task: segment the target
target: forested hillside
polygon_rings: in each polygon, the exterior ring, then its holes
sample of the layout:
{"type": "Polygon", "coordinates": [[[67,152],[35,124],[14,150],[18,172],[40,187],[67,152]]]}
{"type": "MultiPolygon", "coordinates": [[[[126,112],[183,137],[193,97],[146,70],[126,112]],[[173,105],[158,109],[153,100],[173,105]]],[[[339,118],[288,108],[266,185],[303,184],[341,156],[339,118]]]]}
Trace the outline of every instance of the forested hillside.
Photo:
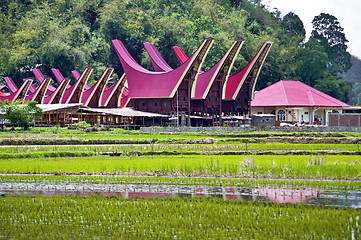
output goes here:
{"type": "Polygon", "coordinates": [[[208,68],[217,62],[230,46],[235,38],[245,38],[245,43],[234,66],[235,70],[244,66],[253,56],[263,41],[270,40],[275,42],[258,81],[257,89],[261,89],[282,79],[299,80],[319,89],[347,103],[349,86],[354,83],[341,80],[339,76],[351,67],[351,57],[347,50],[347,40],[336,17],[322,13],[313,20],[314,30],[310,39],[305,43],[305,31],[302,22],[296,14],[289,13],[282,18],[278,11],[270,11],[258,0],[86,0],[0,0],[0,77],[10,76],[20,85],[23,78],[33,76],[29,70],[36,67],[41,69],[45,75],[51,76],[50,68],[57,68],[69,78],[71,69],[81,71],[87,66],[94,66],[96,71],[93,77],[98,77],[106,66],[114,66],[118,77],[123,71],[111,45],[111,39],[120,39],[137,61],[147,68],[152,69],[143,47],[144,42],[152,42],[171,66],[175,67],[179,65],[171,47],[176,45],[181,47],[190,55],[198,46],[204,37],[213,37],[217,39],[206,60],[204,68],[208,68]]]}

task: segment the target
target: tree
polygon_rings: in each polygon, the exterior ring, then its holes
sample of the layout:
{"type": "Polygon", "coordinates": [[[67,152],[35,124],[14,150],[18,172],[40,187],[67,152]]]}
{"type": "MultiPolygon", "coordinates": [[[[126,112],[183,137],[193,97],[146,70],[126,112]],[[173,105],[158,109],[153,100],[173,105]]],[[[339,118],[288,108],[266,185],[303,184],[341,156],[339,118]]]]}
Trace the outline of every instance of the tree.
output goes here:
{"type": "Polygon", "coordinates": [[[302,20],[300,19],[298,15],[297,15],[292,12],[290,12],[284,16],[281,22],[281,28],[280,37],[281,41],[286,44],[290,42],[290,43],[294,42],[297,44],[301,43],[305,38],[306,34],[302,20]]]}
{"type": "Polygon", "coordinates": [[[348,102],[348,93],[349,87],[348,83],[338,79],[331,75],[323,79],[317,80],[317,84],[313,87],[331,96],[344,102],[348,102]]]}
{"type": "Polygon", "coordinates": [[[311,86],[315,86],[316,80],[321,79],[327,74],[327,69],[328,57],[327,53],[325,53],[323,48],[319,42],[314,39],[310,39],[303,47],[299,48],[296,56],[297,62],[296,73],[300,80],[311,86]]]}
{"type": "Polygon", "coordinates": [[[33,101],[27,102],[29,103],[22,104],[22,100],[17,100],[19,101],[11,102],[7,101],[3,102],[0,102],[0,107],[1,111],[5,113],[4,118],[10,121],[13,125],[22,127],[24,131],[25,130],[28,130],[32,122],[41,118],[42,114],[42,110],[37,106],[36,107],[37,102],[33,101]]]}
{"type": "Polygon", "coordinates": [[[347,51],[347,40],[343,31],[344,30],[341,26],[337,18],[329,14],[321,13],[320,15],[315,17],[312,22],[313,26],[313,30],[311,34],[311,38],[316,39],[324,48],[329,57],[329,64],[330,72],[334,75],[339,73],[343,73],[351,67],[351,55],[347,51]]]}

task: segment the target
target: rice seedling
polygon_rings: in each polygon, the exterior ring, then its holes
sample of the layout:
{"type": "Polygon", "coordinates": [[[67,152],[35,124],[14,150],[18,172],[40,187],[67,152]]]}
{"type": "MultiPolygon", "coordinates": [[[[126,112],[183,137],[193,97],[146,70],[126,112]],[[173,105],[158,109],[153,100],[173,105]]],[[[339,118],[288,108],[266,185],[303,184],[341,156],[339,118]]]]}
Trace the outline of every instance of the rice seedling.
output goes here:
{"type": "Polygon", "coordinates": [[[360,211],[353,209],[325,208],[308,207],[301,205],[278,205],[274,204],[226,201],[211,198],[177,199],[131,199],[103,198],[95,197],[0,197],[0,233],[2,238],[27,239],[55,238],[60,239],[98,238],[117,239],[167,239],[171,238],[184,239],[236,239],[240,238],[255,239],[356,239],[361,238],[360,225],[360,211]]]}
{"type": "Polygon", "coordinates": [[[222,176],[245,177],[298,178],[331,179],[361,179],[361,166],[357,156],[339,155],[328,155],[318,156],[324,159],[324,164],[320,165],[310,165],[309,163],[312,156],[303,155],[291,156],[265,155],[242,156],[238,155],[191,155],[169,156],[141,156],[134,155],[117,157],[103,156],[77,157],[63,157],[15,159],[4,159],[0,160],[0,172],[59,173],[74,173],[78,172],[93,173],[113,173],[117,174],[124,173],[155,173],[158,175],[171,175],[176,173],[187,176],[222,176]],[[244,167],[245,162],[250,161],[246,159],[254,159],[251,165],[244,167]]]}

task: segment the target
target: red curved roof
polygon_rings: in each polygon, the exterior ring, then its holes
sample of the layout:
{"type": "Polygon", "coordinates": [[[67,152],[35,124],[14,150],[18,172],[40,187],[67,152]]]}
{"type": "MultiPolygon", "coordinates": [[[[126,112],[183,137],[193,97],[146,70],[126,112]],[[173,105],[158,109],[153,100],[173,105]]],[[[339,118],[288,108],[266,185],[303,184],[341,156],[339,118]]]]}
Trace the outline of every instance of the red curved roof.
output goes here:
{"type": "Polygon", "coordinates": [[[255,93],[255,98],[252,100],[251,105],[252,107],[283,106],[299,106],[322,107],[349,107],[349,105],[324,93],[301,82],[297,81],[282,80],[262,90],[255,93]]]}
{"type": "Polygon", "coordinates": [[[29,88],[33,81],[32,79],[25,79],[23,84],[17,91],[12,94],[6,96],[2,96],[0,97],[0,101],[4,101],[6,100],[10,101],[14,101],[18,99],[19,98],[24,98],[28,93],[29,88]]]}
{"type": "Polygon", "coordinates": [[[10,94],[11,94],[15,93],[18,89],[18,88],[10,77],[5,77],[4,79],[7,86],[10,92],[10,94]]]}
{"type": "MultiPolygon", "coordinates": [[[[212,68],[205,72],[201,71],[197,79],[194,83],[192,87],[192,99],[205,99],[207,96],[212,85],[215,80],[223,80],[227,79],[236,57],[243,44],[244,39],[238,39],[233,42],[233,44],[225,54],[212,68]]],[[[154,69],[157,71],[169,71],[169,66],[159,53],[155,48],[153,44],[149,43],[145,43],[144,45],[153,65],[154,69]]],[[[177,47],[173,47],[180,62],[184,63],[188,58],[181,48],[177,47]]]]}
{"type": "MultiPolygon", "coordinates": [[[[259,72],[268,53],[273,43],[268,41],[265,41],[257,53],[251,61],[241,70],[235,74],[227,77],[223,87],[223,91],[222,96],[223,100],[227,99],[228,100],[235,100],[241,88],[246,80],[250,75],[250,74],[254,74],[256,76],[252,76],[254,79],[251,89],[253,93],[254,88],[259,72]],[[258,68],[252,73],[253,66],[259,64],[258,68]]],[[[183,63],[187,59],[187,55],[184,52],[180,47],[175,46],[173,49],[180,63],[183,63]]],[[[201,83],[203,84],[199,84],[198,88],[201,89],[203,88],[205,91],[204,86],[205,82],[201,83]]],[[[201,96],[200,91],[194,96],[201,96]]],[[[238,39],[235,41],[243,41],[243,39],[238,39]]]]}
{"type": "Polygon", "coordinates": [[[268,54],[273,43],[269,41],[265,41],[260,48],[257,53],[254,57],[242,70],[231,76],[227,79],[224,85],[222,96],[223,99],[235,100],[242,87],[245,82],[249,78],[251,78],[251,85],[249,90],[253,97],[253,94],[256,83],[258,76],[266,57],[268,54]]]}
{"type": "MultiPolygon", "coordinates": [[[[51,69],[52,73],[54,74],[55,78],[58,83],[59,86],[65,78],[62,74],[58,69],[51,69]]],[[[69,83],[66,87],[66,89],[69,89],[71,86],[69,83]]]]}
{"type": "Polygon", "coordinates": [[[111,67],[107,67],[98,80],[90,89],[84,91],[82,97],[82,103],[88,106],[94,107],[99,105],[99,98],[101,99],[107,83],[110,77],[114,70],[115,69],[111,67]]]}
{"type": "Polygon", "coordinates": [[[143,44],[145,48],[152,63],[153,67],[156,72],[168,72],[173,70],[163,58],[155,47],[152,43],[147,42],[143,44]]]}
{"type": "Polygon", "coordinates": [[[201,45],[191,57],[186,62],[176,69],[166,72],[153,72],[146,69],[141,66],[134,60],[121,41],[117,40],[111,40],[127,77],[129,89],[129,98],[172,98],[183,80],[186,76],[186,74],[192,74],[192,80],[197,78],[199,72],[198,72],[209,49],[214,39],[212,38],[206,38],[201,45]]]}
{"type": "MultiPolygon", "coordinates": [[[[82,76],[81,75],[77,70],[73,70],[72,73],[73,76],[75,80],[80,80],[78,79],[82,76]]],[[[84,87],[84,90],[89,90],[91,87],[87,82],[84,87]]]]}
{"type": "MultiPolygon", "coordinates": [[[[37,81],[39,85],[40,86],[43,82],[45,79],[45,77],[39,69],[32,69],[33,74],[34,74],[37,81]]],[[[56,86],[55,88],[52,84],[49,83],[49,85],[47,89],[48,94],[50,94],[56,90],[56,86]]]]}

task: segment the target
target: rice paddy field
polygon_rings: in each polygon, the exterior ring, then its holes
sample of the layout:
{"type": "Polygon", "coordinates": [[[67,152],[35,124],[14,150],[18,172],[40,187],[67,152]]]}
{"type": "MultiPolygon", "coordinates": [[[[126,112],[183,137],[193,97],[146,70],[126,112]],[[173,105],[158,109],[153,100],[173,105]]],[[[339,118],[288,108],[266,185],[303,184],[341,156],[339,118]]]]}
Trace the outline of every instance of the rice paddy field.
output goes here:
{"type": "Polygon", "coordinates": [[[361,239],[361,167],[361,133],[297,133],[287,132],[215,133],[170,133],[129,131],[118,129],[102,132],[89,132],[54,127],[50,128],[34,128],[30,131],[0,132],[0,239],[199,239],[361,239]]]}

